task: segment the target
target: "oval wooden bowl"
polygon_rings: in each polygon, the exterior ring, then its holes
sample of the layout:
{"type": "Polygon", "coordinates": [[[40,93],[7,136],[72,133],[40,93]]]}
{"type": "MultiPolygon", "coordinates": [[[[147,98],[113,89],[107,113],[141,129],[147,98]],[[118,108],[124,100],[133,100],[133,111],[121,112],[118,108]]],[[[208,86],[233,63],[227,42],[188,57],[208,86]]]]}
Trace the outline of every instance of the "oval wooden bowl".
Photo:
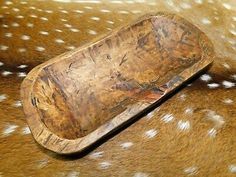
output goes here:
{"type": "Polygon", "coordinates": [[[24,110],[30,128],[34,138],[39,144],[48,149],[61,154],[69,154],[82,151],[141,112],[147,109],[156,102],[179,86],[188,79],[211,63],[213,61],[214,53],[213,47],[210,41],[204,33],[184,19],[173,14],[161,13],[145,15],[138,20],[113,32],[97,41],[56,57],[36,67],[30,72],[22,83],[21,92],[24,110]]]}

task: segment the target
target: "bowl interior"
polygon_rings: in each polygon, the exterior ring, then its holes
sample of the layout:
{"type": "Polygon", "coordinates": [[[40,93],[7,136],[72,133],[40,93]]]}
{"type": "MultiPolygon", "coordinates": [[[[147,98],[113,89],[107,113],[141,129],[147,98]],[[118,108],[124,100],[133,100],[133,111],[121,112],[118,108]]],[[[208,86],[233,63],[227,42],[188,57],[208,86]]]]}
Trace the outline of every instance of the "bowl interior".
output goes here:
{"type": "Polygon", "coordinates": [[[199,43],[199,39],[200,31],[187,22],[185,23],[177,18],[171,18],[167,16],[153,16],[127,27],[123,28],[119,31],[88,47],[43,68],[37,79],[33,88],[34,100],[37,104],[37,109],[42,121],[48,129],[60,137],[68,139],[75,139],[85,136],[124,111],[128,107],[136,102],[150,102],[156,100],[162,92],[161,87],[175,76],[201,59],[202,53],[199,43]]]}

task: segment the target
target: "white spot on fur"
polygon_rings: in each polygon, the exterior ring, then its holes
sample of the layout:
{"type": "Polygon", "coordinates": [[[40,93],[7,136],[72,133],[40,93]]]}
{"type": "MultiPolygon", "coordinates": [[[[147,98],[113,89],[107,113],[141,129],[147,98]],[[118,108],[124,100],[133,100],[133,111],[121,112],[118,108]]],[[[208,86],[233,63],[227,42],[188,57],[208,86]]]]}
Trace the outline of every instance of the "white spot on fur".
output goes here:
{"type": "Polygon", "coordinates": [[[186,108],[185,110],[185,114],[193,114],[193,109],[191,108],[186,108]]]}
{"type": "Polygon", "coordinates": [[[18,72],[17,75],[19,77],[26,77],[26,73],[24,72],[18,72]]]}
{"type": "Polygon", "coordinates": [[[136,172],[138,173],[135,173],[133,177],[148,177],[149,175],[145,173],[141,172],[136,172]]]}
{"type": "Polygon", "coordinates": [[[211,22],[209,19],[205,18],[204,17],[201,21],[202,23],[207,25],[212,23],[211,22]]]}
{"type": "MultiPolygon", "coordinates": [[[[72,25],[66,24],[64,24],[64,26],[69,28],[73,26],[72,25]]],[[[61,19],[61,21],[65,22],[69,21],[66,19],[61,19]]]]}
{"type": "Polygon", "coordinates": [[[0,97],[0,102],[1,102],[5,100],[6,100],[7,97],[6,94],[1,94],[0,97]]]}
{"type": "Polygon", "coordinates": [[[91,10],[92,9],[94,8],[90,6],[86,6],[83,8],[91,10]]]}
{"type": "Polygon", "coordinates": [[[4,28],[8,28],[9,26],[5,24],[2,24],[3,29],[4,28]]]}
{"type": "Polygon", "coordinates": [[[18,51],[19,52],[21,53],[26,52],[26,49],[24,48],[19,48],[18,51]]]}
{"type": "Polygon", "coordinates": [[[8,9],[8,7],[6,6],[1,6],[2,9],[8,9]]]}
{"type": "Polygon", "coordinates": [[[29,9],[35,10],[36,8],[34,6],[30,6],[29,9]]]}
{"type": "Polygon", "coordinates": [[[56,32],[61,32],[59,33],[63,32],[63,31],[59,29],[55,29],[56,32]]]}
{"type": "Polygon", "coordinates": [[[12,33],[5,33],[5,37],[9,37],[9,38],[13,36],[12,33]]]}
{"type": "Polygon", "coordinates": [[[220,86],[218,83],[210,83],[206,85],[208,86],[208,87],[212,89],[216,88],[220,86]]]}
{"type": "Polygon", "coordinates": [[[62,13],[67,14],[69,12],[65,10],[60,10],[62,13]]]}
{"type": "Polygon", "coordinates": [[[15,22],[11,24],[13,28],[14,27],[19,27],[19,24],[15,22]]]}
{"type": "Polygon", "coordinates": [[[7,76],[13,74],[12,72],[8,71],[3,71],[2,74],[3,76],[7,76]]]}
{"type": "Polygon", "coordinates": [[[207,114],[207,118],[215,123],[215,126],[219,128],[222,127],[222,126],[225,122],[223,117],[215,113],[217,112],[210,110],[208,110],[207,114]]]}
{"type": "Polygon", "coordinates": [[[60,44],[65,43],[62,39],[55,39],[55,42],[60,44]]]}
{"type": "Polygon", "coordinates": [[[40,19],[44,21],[48,21],[48,18],[44,17],[40,17],[40,19]]]}
{"type": "Polygon", "coordinates": [[[114,24],[114,22],[110,20],[107,20],[107,23],[112,24],[114,24]]]}
{"type": "Polygon", "coordinates": [[[4,51],[8,50],[9,47],[4,45],[0,45],[0,50],[4,51]]]}
{"type": "Polygon", "coordinates": [[[147,119],[151,119],[154,115],[154,114],[153,110],[152,112],[148,113],[146,116],[147,119]]]}
{"type": "Polygon", "coordinates": [[[233,102],[233,100],[228,98],[226,99],[225,99],[222,101],[226,104],[232,104],[233,102]]]}
{"type": "Polygon", "coordinates": [[[191,167],[185,168],[184,171],[188,176],[195,175],[196,174],[198,170],[197,167],[193,166],[191,167]]]}
{"type": "Polygon", "coordinates": [[[0,62],[0,66],[3,66],[5,64],[2,62],[0,62]]]}
{"type": "Polygon", "coordinates": [[[80,13],[84,13],[84,11],[78,10],[74,10],[74,12],[82,14],[80,13]]]}
{"type": "Polygon", "coordinates": [[[16,12],[17,12],[21,11],[17,8],[13,8],[12,10],[16,12]]]}
{"type": "Polygon", "coordinates": [[[30,23],[27,23],[26,26],[31,28],[35,25],[34,24],[30,23]]]}
{"type": "Polygon", "coordinates": [[[88,30],[88,33],[92,35],[96,35],[98,33],[96,31],[92,30],[88,30]]]}
{"type": "Polygon", "coordinates": [[[19,99],[18,101],[14,101],[16,102],[12,105],[15,107],[21,107],[22,105],[21,101],[19,99]]]}
{"type": "Polygon", "coordinates": [[[69,24],[64,24],[65,27],[70,28],[73,26],[69,24]]]}
{"type": "Polygon", "coordinates": [[[4,129],[3,134],[5,136],[7,136],[14,132],[18,126],[19,125],[9,125],[4,129]]]}
{"type": "Polygon", "coordinates": [[[230,29],[229,32],[234,35],[236,35],[236,30],[230,29]]]}
{"type": "Polygon", "coordinates": [[[236,41],[233,39],[228,39],[228,41],[231,45],[235,45],[236,43],[236,41]]]}
{"type": "Polygon", "coordinates": [[[20,65],[16,67],[22,69],[27,67],[29,66],[22,64],[24,65],[20,65]]]}
{"type": "Polygon", "coordinates": [[[195,3],[200,4],[204,3],[203,2],[203,0],[195,0],[195,3]]]}
{"type": "Polygon", "coordinates": [[[75,49],[75,46],[67,46],[66,49],[71,50],[75,49]]]}
{"type": "Polygon", "coordinates": [[[75,28],[74,28],[69,29],[73,32],[79,32],[79,30],[75,28]]]}
{"type": "Polygon", "coordinates": [[[235,81],[236,79],[236,74],[234,74],[231,76],[235,81]]]}
{"type": "Polygon", "coordinates": [[[108,169],[111,165],[111,163],[106,161],[99,163],[100,170],[101,169],[108,169]]]}
{"type": "Polygon", "coordinates": [[[190,84],[186,85],[189,87],[192,86],[191,82],[190,84]]]}
{"type": "Polygon", "coordinates": [[[102,151],[98,152],[94,152],[89,155],[89,156],[91,159],[95,159],[103,157],[104,152],[102,151]]]}
{"type": "Polygon", "coordinates": [[[130,11],[134,14],[138,14],[143,12],[140,10],[134,10],[130,11]]]}
{"type": "Polygon", "coordinates": [[[190,123],[191,122],[187,121],[180,120],[177,125],[179,127],[177,128],[183,131],[190,129],[190,123]]]}
{"type": "Polygon", "coordinates": [[[156,136],[158,132],[154,129],[150,129],[152,130],[149,130],[145,132],[145,136],[149,138],[152,138],[156,136]]]}
{"type": "Polygon", "coordinates": [[[226,63],[221,64],[227,69],[230,69],[230,65],[226,63]]]}
{"type": "Polygon", "coordinates": [[[235,83],[228,81],[223,81],[222,83],[225,88],[230,88],[235,86],[235,83]]]}
{"type": "Polygon", "coordinates": [[[5,4],[7,5],[11,5],[14,4],[10,1],[6,1],[5,4]]]}
{"type": "Polygon", "coordinates": [[[234,164],[230,165],[229,164],[228,170],[229,168],[229,172],[234,173],[236,173],[236,165],[234,164]]]}
{"type": "Polygon", "coordinates": [[[168,123],[173,121],[174,120],[174,116],[171,114],[167,114],[163,116],[162,115],[161,119],[163,122],[168,123]]]}
{"type": "Polygon", "coordinates": [[[208,133],[209,136],[214,138],[216,136],[217,132],[218,131],[214,128],[213,128],[209,130],[208,133]]]}
{"type": "Polygon", "coordinates": [[[112,11],[105,9],[101,9],[100,11],[104,13],[108,13],[112,11]]]}
{"type": "Polygon", "coordinates": [[[186,98],[186,94],[181,94],[180,97],[180,99],[184,101],[186,98]]]}
{"type": "Polygon", "coordinates": [[[16,18],[21,19],[25,18],[23,17],[25,16],[19,15],[17,16],[16,17],[16,18]]]}
{"type": "Polygon", "coordinates": [[[99,21],[101,19],[98,17],[93,17],[89,18],[95,21],[99,21]]]}
{"type": "Polygon", "coordinates": [[[118,13],[123,14],[129,14],[129,12],[124,10],[120,10],[122,11],[118,11],[118,13]]]}
{"type": "Polygon", "coordinates": [[[207,82],[213,79],[211,77],[209,74],[203,74],[200,78],[201,80],[207,82]]]}
{"type": "Polygon", "coordinates": [[[50,14],[54,12],[51,10],[45,10],[45,12],[50,14]]]}
{"type": "Polygon", "coordinates": [[[21,38],[23,40],[29,40],[30,38],[30,36],[26,35],[22,35],[21,38]]]}
{"type": "Polygon", "coordinates": [[[39,33],[43,35],[49,35],[49,33],[45,31],[40,31],[39,33]]]}
{"type": "Polygon", "coordinates": [[[229,10],[232,8],[230,4],[226,3],[222,3],[223,7],[229,10]]]}
{"type": "Polygon", "coordinates": [[[31,133],[31,132],[28,126],[27,126],[23,128],[22,129],[22,133],[23,135],[27,135],[31,133]]]}
{"type": "Polygon", "coordinates": [[[122,148],[123,149],[127,149],[131,147],[132,145],[133,147],[133,143],[131,142],[125,142],[120,145],[122,148]]]}
{"type": "Polygon", "coordinates": [[[37,51],[41,52],[45,50],[45,48],[40,46],[37,46],[36,49],[37,51]]]}

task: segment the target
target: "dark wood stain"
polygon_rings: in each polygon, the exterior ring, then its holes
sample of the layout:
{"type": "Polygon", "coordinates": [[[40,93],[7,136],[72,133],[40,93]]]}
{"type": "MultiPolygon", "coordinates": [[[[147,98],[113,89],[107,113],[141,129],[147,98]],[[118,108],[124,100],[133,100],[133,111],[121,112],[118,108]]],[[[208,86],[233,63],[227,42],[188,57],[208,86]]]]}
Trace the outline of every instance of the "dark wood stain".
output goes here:
{"type": "MultiPolygon", "coordinates": [[[[130,120],[134,115],[136,105],[149,104],[153,103],[177,87],[198,71],[202,69],[210,63],[214,54],[212,50],[206,54],[202,53],[213,47],[206,37],[198,38],[205,34],[183,19],[174,15],[157,14],[149,17],[144,17],[142,21],[137,21],[115,33],[90,45],[82,50],[75,51],[71,54],[62,55],[56,62],[46,64],[43,68],[39,75],[35,75],[36,79],[32,90],[34,96],[31,101],[41,121],[52,133],[43,142],[46,147],[57,142],[54,138],[50,139],[53,134],[65,140],[71,140],[84,139],[99,128],[106,125],[107,128],[114,126],[121,126],[109,122],[121,115],[124,111],[128,111],[126,115],[130,114],[130,120]],[[176,33],[184,22],[182,36],[176,33]],[[108,47],[101,47],[105,44],[108,47]],[[196,64],[199,67],[192,67],[196,64]],[[205,58],[200,57],[204,54],[205,58]]],[[[64,141],[64,145],[58,145],[58,149],[61,153],[70,149],[71,145],[64,141]]]]}

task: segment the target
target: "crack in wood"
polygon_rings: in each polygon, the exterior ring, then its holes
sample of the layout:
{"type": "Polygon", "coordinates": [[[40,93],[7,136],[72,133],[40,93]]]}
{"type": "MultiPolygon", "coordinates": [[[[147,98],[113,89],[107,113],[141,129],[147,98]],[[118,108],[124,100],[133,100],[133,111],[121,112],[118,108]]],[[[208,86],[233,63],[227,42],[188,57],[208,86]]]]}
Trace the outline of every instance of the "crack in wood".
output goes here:
{"type": "Polygon", "coordinates": [[[127,53],[122,57],[120,64],[118,65],[120,66],[128,60],[126,57],[127,53]]]}

